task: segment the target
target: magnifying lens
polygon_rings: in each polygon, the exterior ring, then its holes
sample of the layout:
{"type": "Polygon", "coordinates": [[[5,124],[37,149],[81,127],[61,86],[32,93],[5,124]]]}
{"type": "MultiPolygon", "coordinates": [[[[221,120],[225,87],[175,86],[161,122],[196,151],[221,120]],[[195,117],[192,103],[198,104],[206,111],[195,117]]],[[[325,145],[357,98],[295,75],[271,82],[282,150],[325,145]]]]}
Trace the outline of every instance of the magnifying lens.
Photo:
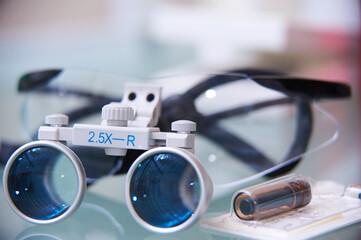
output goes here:
{"type": "Polygon", "coordinates": [[[149,230],[161,233],[167,233],[185,229],[197,222],[206,210],[212,197],[213,189],[212,181],[198,159],[191,153],[181,149],[165,147],[159,147],[146,152],[139,157],[133,164],[128,173],[126,180],[126,198],[128,206],[132,215],[141,225],[149,230]]]}
{"type": "Polygon", "coordinates": [[[4,170],[3,183],[6,197],[11,207],[18,215],[32,223],[41,224],[49,224],[63,220],[70,216],[77,210],[81,203],[86,189],[86,182],[84,169],[79,159],[74,152],[60,142],[46,141],[36,141],[24,145],[12,154],[4,170]]]}

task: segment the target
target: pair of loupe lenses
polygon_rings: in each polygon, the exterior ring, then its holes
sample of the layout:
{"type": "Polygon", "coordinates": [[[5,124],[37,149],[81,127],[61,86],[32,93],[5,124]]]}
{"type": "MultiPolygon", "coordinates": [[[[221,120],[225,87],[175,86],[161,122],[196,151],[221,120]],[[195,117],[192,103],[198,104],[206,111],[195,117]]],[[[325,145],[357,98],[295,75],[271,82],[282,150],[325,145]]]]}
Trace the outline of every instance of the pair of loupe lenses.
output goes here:
{"type": "Polygon", "coordinates": [[[81,204],[86,188],[85,172],[79,159],[69,148],[58,142],[42,141],[38,141],[25,144],[12,154],[6,166],[4,172],[3,183],[7,200],[14,211],[23,218],[33,223],[40,224],[47,224],[57,222],[66,219],[74,213],[81,204]]]}
{"type": "MultiPolygon", "coordinates": [[[[181,149],[160,147],[146,152],[138,158],[132,166],[128,174],[126,186],[126,195],[128,206],[136,220],[148,229],[158,232],[172,232],[189,227],[203,215],[212,197],[213,187],[211,180],[199,161],[193,154],[181,149]]],[[[47,224],[57,222],[65,219],[72,215],[80,205],[85,194],[86,184],[85,172],[79,159],[69,148],[58,142],[42,141],[37,141],[25,145],[18,149],[10,158],[5,168],[3,183],[8,202],[15,212],[23,218],[33,223],[40,224],[47,224]]]]}

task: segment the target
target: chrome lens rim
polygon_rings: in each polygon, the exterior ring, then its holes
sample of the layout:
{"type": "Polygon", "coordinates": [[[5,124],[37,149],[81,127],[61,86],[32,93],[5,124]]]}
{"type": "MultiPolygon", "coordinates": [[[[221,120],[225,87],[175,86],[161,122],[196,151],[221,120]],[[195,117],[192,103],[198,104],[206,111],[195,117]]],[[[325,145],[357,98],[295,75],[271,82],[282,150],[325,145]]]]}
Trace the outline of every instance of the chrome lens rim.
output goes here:
{"type": "Polygon", "coordinates": [[[146,152],[139,156],[129,169],[126,179],[125,188],[125,192],[126,202],[129,210],[131,214],[138,223],[145,228],[151,231],[159,233],[170,233],[180,231],[190,227],[198,221],[203,215],[207,209],[213,193],[213,185],[211,180],[200,161],[191,153],[185,150],[179,148],[165,147],[159,147],[150,150],[146,152]],[[181,224],[172,227],[166,228],[158,227],[150,224],[141,218],[138,214],[133,206],[131,197],[130,192],[130,188],[133,174],[137,168],[137,166],[149,157],[156,154],[160,154],[162,153],[168,153],[175,154],[180,156],[184,159],[192,166],[196,173],[199,180],[200,186],[200,197],[199,202],[197,207],[191,216],[181,224]]]}
{"type": "Polygon", "coordinates": [[[22,218],[32,223],[41,225],[50,224],[62,221],[68,218],[78,209],[82,202],[86,189],[86,178],[85,171],[82,164],[80,160],[74,152],[69,148],[63,144],[59,142],[51,141],[35,141],[26,144],[17,149],[10,157],[4,169],[3,182],[3,187],[5,194],[6,199],[12,209],[22,218]],[[11,168],[13,164],[21,154],[28,150],[37,147],[46,147],[55,149],[66,155],[70,161],[77,175],[78,184],[77,185],[77,193],[73,202],[67,210],[62,214],[56,217],[49,219],[45,220],[41,220],[30,217],[26,215],[18,209],[12,200],[9,192],[8,183],[8,179],[11,168]]]}

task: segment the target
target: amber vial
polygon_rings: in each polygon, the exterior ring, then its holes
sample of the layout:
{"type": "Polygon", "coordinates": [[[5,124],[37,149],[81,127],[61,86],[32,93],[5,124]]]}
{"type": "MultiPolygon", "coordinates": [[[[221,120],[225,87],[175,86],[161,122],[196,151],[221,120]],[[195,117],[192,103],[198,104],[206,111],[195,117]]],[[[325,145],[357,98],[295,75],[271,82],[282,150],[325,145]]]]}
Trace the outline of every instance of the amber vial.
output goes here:
{"type": "Polygon", "coordinates": [[[233,198],[233,208],[236,215],[243,220],[260,220],[279,214],[307,205],[312,200],[311,185],[311,179],[308,178],[301,175],[290,175],[285,177],[284,177],[257,185],[242,190],[236,193],[233,198]]]}

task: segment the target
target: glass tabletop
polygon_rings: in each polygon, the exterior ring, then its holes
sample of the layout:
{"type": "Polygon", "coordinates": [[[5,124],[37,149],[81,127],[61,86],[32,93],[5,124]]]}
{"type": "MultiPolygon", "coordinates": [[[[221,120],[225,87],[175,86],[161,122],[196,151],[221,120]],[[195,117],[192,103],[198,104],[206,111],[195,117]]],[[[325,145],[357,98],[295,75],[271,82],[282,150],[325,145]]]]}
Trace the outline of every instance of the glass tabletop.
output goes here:
{"type": "MultiPolygon", "coordinates": [[[[19,218],[10,208],[5,199],[4,192],[0,191],[0,202],[1,217],[0,236],[5,239],[156,239],[235,239],[231,236],[220,235],[203,229],[197,224],[186,230],[177,233],[161,235],[143,229],[133,218],[128,210],[124,196],[125,174],[114,176],[109,176],[101,179],[87,189],[84,199],[77,212],[70,218],[62,222],[45,226],[33,225],[19,218]]],[[[353,112],[355,105],[355,99],[323,102],[319,104],[337,119],[339,126],[339,137],[335,142],[306,156],[293,171],[320,180],[334,180],[344,184],[356,183],[360,182],[359,171],[360,167],[358,151],[354,141],[357,137],[353,134],[357,113],[353,112]]],[[[242,135],[246,135],[249,142],[256,145],[275,159],[281,159],[287,150],[284,143],[290,141],[294,127],[294,112],[287,108],[260,113],[242,118],[233,117],[221,123],[224,128],[242,135]],[[280,143],[274,140],[277,135],[280,143]]],[[[16,113],[12,115],[14,119],[6,119],[6,124],[1,125],[1,138],[6,139],[10,128],[23,128],[23,137],[10,137],[11,140],[27,141],[33,137],[33,133],[46,112],[55,110],[54,106],[66,112],[68,106],[74,107],[74,99],[70,98],[69,103],[52,97],[44,104],[44,98],[35,96],[20,96],[14,93],[7,93],[0,96],[2,103],[11,102],[18,102],[16,113]],[[28,119],[25,124],[18,119],[28,119]],[[47,107],[38,108],[40,104],[47,107]]],[[[233,157],[218,146],[209,142],[203,135],[198,135],[196,139],[196,156],[202,161],[216,186],[228,183],[254,175],[254,171],[250,171],[245,165],[234,162],[233,157]]],[[[203,219],[221,215],[229,212],[231,199],[235,190],[266,180],[266,178],[257,178],[242,182],[229,188],[218,188],[203,219]]],[[[151,80],[163,86],[164,98],[184,91],[201,79],[206,74],[192,74],[194,75],[159,78],[151,80]]],[[[335,133],[335,124],[316,109],[314,116],[314,132],[311,139],[310,149],[314,149],[331,139],[335,133]]],[[[215,101],[226,97],[235,88],[231,85],[229,89],[221,90],[205,91],[197,101],[197,106],[203,109],[203,114],[213,114],[227,105],[227,101],[215,101]]],[[[115,94],[114,99],[121,97],[122,86],[124,82],[135,80],[128,78],[124,78],[116,81],[119,87],[108,88],[103,79],[95,84],[86,85],[96,90],[105,89],[108,95],[115,94]]],[[[321,238],[340,236],[344,239],[356,239],[360,232],[360,225],[357,224],[320,237],[321,238]]],[[[247,90],[234,96],[235,103],[241,95],[246,96],[248,100],[255,96],[254,91],[247,90]]],[[[91,116],[82,121],[89,122],[99,121],[97,117],[91,116]]],[[[257,97],[278,95],[271,91],[269,94],[260,93],[257,97]]],[[[60,88],[58,96],[62,96],[65,90],[60,88]]],[[[81,105],[85,103],[77,99],[77,104],[81,105]]],[[[82,84],[79,79],[76,84],[82,84]]],[[[1,180],[3,172],[1,169],[1,180]]]]}

